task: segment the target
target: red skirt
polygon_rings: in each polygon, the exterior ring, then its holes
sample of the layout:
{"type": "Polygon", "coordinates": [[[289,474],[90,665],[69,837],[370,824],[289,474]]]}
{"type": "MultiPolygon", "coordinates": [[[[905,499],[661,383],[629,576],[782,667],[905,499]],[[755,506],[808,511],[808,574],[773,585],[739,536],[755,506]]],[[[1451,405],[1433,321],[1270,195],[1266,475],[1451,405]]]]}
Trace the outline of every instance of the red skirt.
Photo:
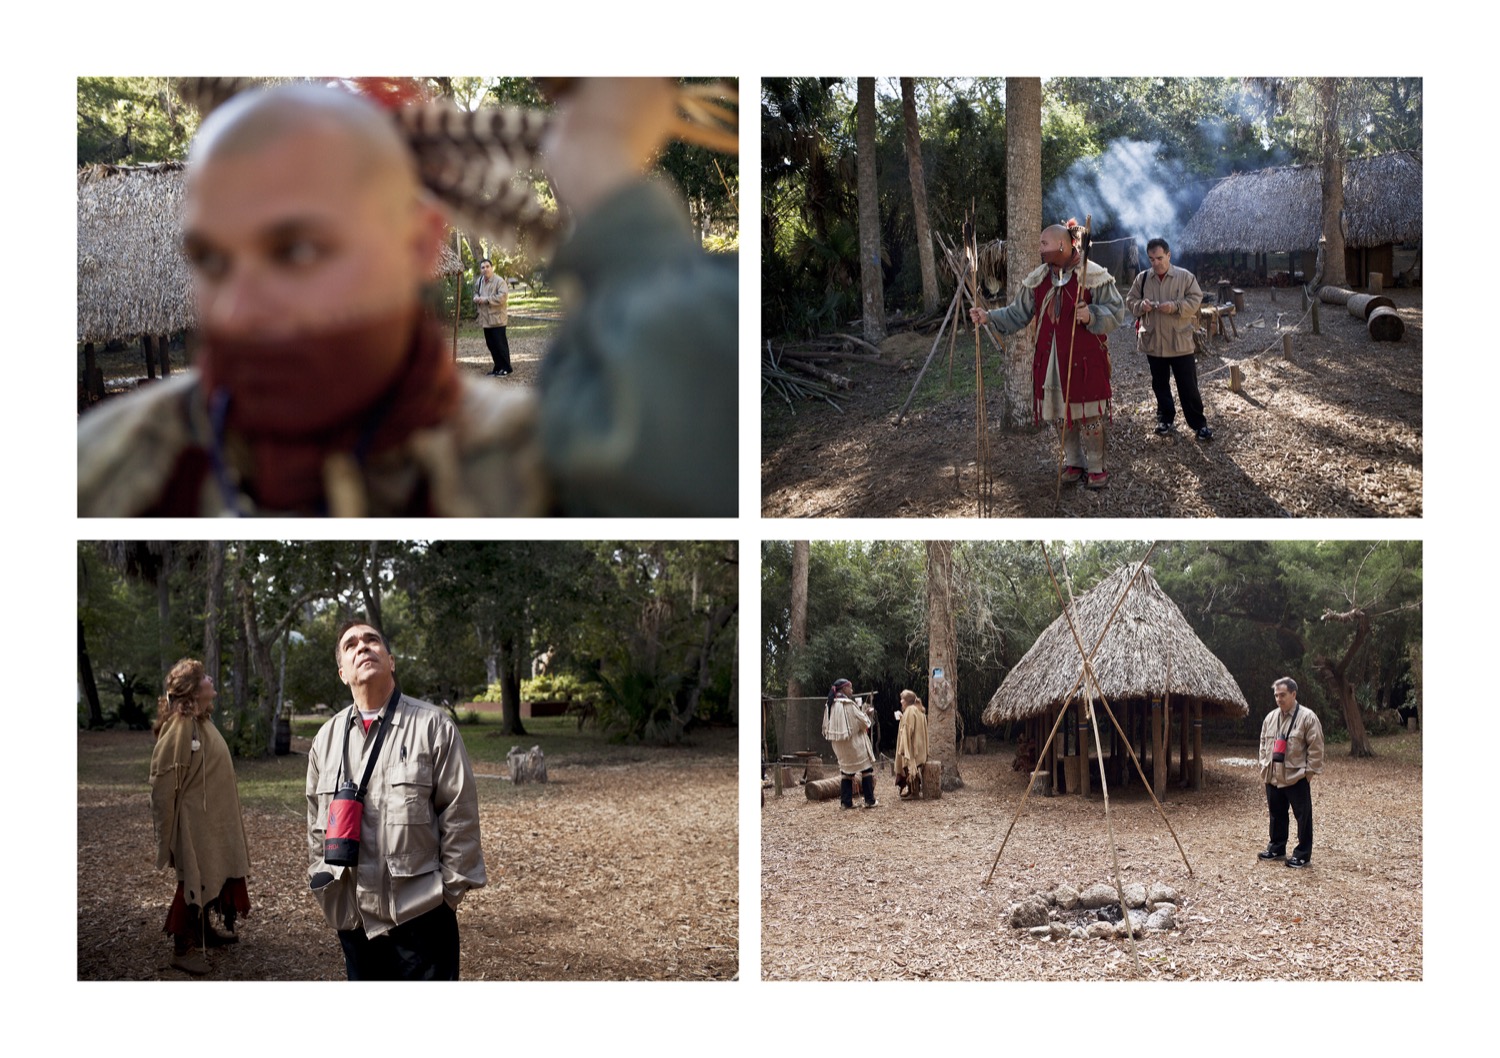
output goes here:
{"type": "MultiPolygon", "coordinates": [[[[183,884],[179,882],[163,928],[164,932],[180,936],[192,934],[197,931],[196,912],[190,912],[183,893],[183,884]]],[[[247,914],[251,908],[248,892],[244,878],[231,878],[226,881],[218,896],[209,902],[209,907],[217,907],[222,911],[230,908],[238,915],[247,914]]]]}

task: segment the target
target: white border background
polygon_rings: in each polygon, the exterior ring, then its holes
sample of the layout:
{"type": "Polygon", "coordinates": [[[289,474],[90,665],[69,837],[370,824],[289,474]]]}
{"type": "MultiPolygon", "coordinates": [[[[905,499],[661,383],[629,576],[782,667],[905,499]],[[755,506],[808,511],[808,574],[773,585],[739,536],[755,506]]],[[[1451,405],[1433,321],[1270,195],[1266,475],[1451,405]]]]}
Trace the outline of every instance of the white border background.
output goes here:
{"type": "Polygon", "coordinates": [[[580,1052],[648,1047],[668,1053],[923,1049],[962,1053],[1061,1046],[1125,1053],[1195,1048],[1234,1053],[1322,1050],[1385,1054],[1430,1043],[1439,1024],[1462,1049],[1495,979],[1481,948],[1491,933],[1458,891],[1491,862],[1481,759],[1492,711],[1482,684],[1488,629],[1470,600],[1488,600],[1495,586],[1485,518],[1493,507],[1480,438],[1485,414],[1424,416],[1424,519],[1412,521],[788,521],[759,519],[759,77],[799,74],[952,75],[1311,74],[1424,76],[1426,201],[1430,204],[1424,299],[1427,380],[1461,377],[1484,399],[1491,339],[1481,331],[1459,347],[1457,316],[1476,330],[1486,322],[1484,263],[1484,189],[1494,186],[1490,124],[1481,118],[1480,53],[1449,35],[1439,56],[1436,20],[1404,9],[1386,19],[1380,6],[1342,9],[1106,4],[812,9],[807,3],[579,5],[312,5],[308,3],[107,5],[89,1],[8,19],[10,239],[4,266],[11,335],[6,583],[16,587],[7,610],[13,738],[11,819],[21,821],[5,882],[11,944],[4,967],[14,1046],[101,1043],[127,1055],[162,1049],[247,1055],[267,1048],[580,1052]],[[317,522],[238,524],[76,520],[73,467],[75,360],[58,352],[74,316],[75,79],[82,74],[310,72],[407,73],[737,74],[741,92],[741,516],[737,521],[317,522]],[[739,538],[742,546],[740,796],[740,981],[724,983],[464,983],[411,1000],[404,986],[364,986],[352,1005],[341,984],[77,983],[73,796],[74,713],[43,691],[72,672],[77,539],[212,537],[739,538]],[[1426,758],[1423,892],[1424,982],[1413,984],[1141,984],[939,983],[911,996],[916,983],[790,984],[760,982],[758,735],[759,542],[793,537],[1006,539],[1417,538],[1426,541],[1426,758]],[[358,1002],[399,989],[405,1002],[396,1013],[358,1002]],[[892,1004],[933,1003],[919,1028],[892,1004]]]}

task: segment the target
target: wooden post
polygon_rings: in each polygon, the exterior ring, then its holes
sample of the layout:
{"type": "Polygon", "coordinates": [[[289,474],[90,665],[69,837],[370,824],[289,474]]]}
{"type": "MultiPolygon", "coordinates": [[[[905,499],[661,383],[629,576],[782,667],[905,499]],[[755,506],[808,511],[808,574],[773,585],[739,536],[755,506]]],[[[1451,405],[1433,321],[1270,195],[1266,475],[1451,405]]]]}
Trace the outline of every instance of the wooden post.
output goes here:
{"type": "Polygon", "coordinates": [[[1404,334],[1404,323],[1393,308],[1382,306],[1371,311],[1367,321],[1367,330],[1371,338],[1376,341],[1400,341],[1404,334]]]}
{"type": "Polygon", "coordinates": [[[1050,766],[1053,777],[1054,792],[1063,793],[1070,792],[1067,788],[1063,773],[1065,757],[1063,743],[1064,739],[1053,739],[1053,760],[1050,766]],[[1064,781],[1059,783],[1060,778],[1064,781]]]}
{"type": "Polygon", "coordinates": [[[1245,293],[1243,289],[1239,288],[1232,288],[1231,294],[1232,298],[1232,302],[1237,313],[1241,313],[1245,311],[1245,293]]]}
{"type": "Polygon", "coordinates": [[[1202,711],[1203,707],[1201,698],[1195,702],[1193,712],[1193,765],[1192,774],[1194,791],[1203,789],[1202,730],[1203,726],[1202,711]]]}
{"type": "Polygon", "coordinates": [[[1320,317],[1320,300],[1314,300],[1311,304],[1311,312],[1312,332],[1315,336],[1321,334],[1320,317]]]}
{"type": "Polygon", "coordinates": [[[1383,274],[1379,272],[1370,272],[1368,280],[1368,289],[1379,293],[1383,288],[1383,274]]]}
{"type": "Polygon", "coordinates": [[[1282,334],[1282,350],[1283,358],[1288,360],[1292,359],[1292,334],[1289,332],[1282,334]]]}
{"type": "Polygon", "coordinates": [[[1181,707],[1181,714],[1179,726],[1179,771],[1180,785],[1187,787],[1190,781],[1189,748],[1189,738],[1191,725],[1190,716],[1191,707],[1188,698],[1183,697],[1181,707]]]}
{"type": "Polygon", "coordinates": [[[783,778],[781,766],[777,763],[773,763],[772,767],[773,775],[774,796],[780,799],[783,795],[783,778]]]}
{"type": "Polygon", "coordinates": [[[1163,733],[1162,702],[1160,698],[1153,698],[1151,702],[1152,775],[1152,783],[1155,794],[1159,798],[1165,794],[1165,770],[1163,766],[1163,733]]]}
{"type": "Polygon", "coordinates": [[[1233,393],[1240,393],[1242,390],[1244,377],[1243,372],[1237,364],[1232,364],[1230,368],[1229,381],[1229,387],[1233,393]]]}
{"type": "Polygon", "coordinates": [[[942,767],[941,761],[929,761],[922,764],[919,769],[921,776],[922,799],[941,799],[941,789],[942,767]]]}
{"type": "MultiPolygon", "coordinates": [[[[454,274],[455,290],[455,314],[453,326],[452,345],[452,359],[457,362],[457,345],[463,293],[463,271],[454,274]]],[[[461,238],[459,233],[455,228],[455,252],[461,266],[462,262],[461,238]]]]}
{"type": "Polygon", "coordinates": [[[1082,796],[1087,797],[1091,789],[1091,777],[1089,763],[1089,734],[1086,714],[1087,706],[1081,699],[1078,704],[1078,718],[1076,732],[1077,736],[1078,784],[1077,792],[1082,796]]]}

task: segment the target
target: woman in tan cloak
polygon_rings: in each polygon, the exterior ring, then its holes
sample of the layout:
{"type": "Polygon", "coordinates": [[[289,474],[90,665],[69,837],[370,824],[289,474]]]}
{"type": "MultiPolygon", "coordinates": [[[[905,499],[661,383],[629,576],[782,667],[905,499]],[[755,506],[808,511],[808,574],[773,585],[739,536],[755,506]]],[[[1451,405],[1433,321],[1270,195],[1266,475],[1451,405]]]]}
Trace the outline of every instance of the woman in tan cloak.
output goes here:
{"type": "Polygon", "coordinates": [[[175,867],[178,885],[163,928],[174,937],[173,967],[192,974],[206,974],[210,967],[198,948],[236,943],[235,918],[250,909],[246,883],[249,861],[234,771],[228,746],[210,718],[217,693],[201,662],[183,658],[167,675],[165,693],[159,700],[150,776],[153,819],[157,843],[157,867],[175,867]],[[209,921],[208,911],[218,910],[227,932],[220,933],[209,921]]]}
{"type": "Polygon", "coordinates": [[[897,738],[895,761],[896,782],[903,798],[916,796],[920,788],[920,766],[928,761],[928,738],[927,719],[922,701],[910,690],[903,690],[900,697],[901,705],[897,738]]]}

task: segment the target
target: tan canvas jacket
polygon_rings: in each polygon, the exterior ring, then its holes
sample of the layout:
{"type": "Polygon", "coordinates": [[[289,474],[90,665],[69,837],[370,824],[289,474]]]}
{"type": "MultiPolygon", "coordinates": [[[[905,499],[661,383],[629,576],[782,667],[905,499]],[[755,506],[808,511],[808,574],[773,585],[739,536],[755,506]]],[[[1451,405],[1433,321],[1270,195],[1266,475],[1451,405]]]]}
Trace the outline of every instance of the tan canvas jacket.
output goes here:
{"type": "Polygon", "coordinates": [[[1299,703],[1291,725],[1284,762],[1276,763],[1272,760],[1275,741],[1288,726],[1288,718],[1283,716],[1279,707],[1272,709],[1263,722],[1260,740],[1259,758],[1262,780],[1266,784],[1284,788],[1295,784],[1306,776],[1318,774],[1322,770],[1324,755],[1324,739],[1320,722],[1313,712],[1299,703]]]}
{"type": "Polygon", "coordinates": [[[358,866],[349,868],[327,865],[322,857],[329,804],[345,775],[358,785],[375,738],[376,727],[366,734],[354,704],[322,725],[309,752],[307,778],[309,879],[327,871],[333,880],[313,892],[334,929],[363,928],[370,938],[446,903],[455,908],[469,889],[485,886],[487,879],[481,845],[477,797],[472,769],[456,726],[442,708],[402,695],[366,792],[358,866]],[[348,769],[341,771],[345,742],[348,746],[348,769]]]}
{"type": "Polygon", "coordinates": [[[1142,328],[1139,334],[1139,348],[1149,356],[1170,357],[1193,354],[1194,348],[1192,336],[1197,314],[1204,294],[1192,272],[1171,265],[1165,276],[1158,278],[1150,268],[1137,275],[1125,300],[1131,314],[1142,319],[1142,328]],[[1175,302],[1176,313],[1142,312],[1142,302],[1148,299],[1154,303],[1175,302]]]}
{"type": "Polygon", "coordinates": [[[481,277],[476,282],[474,290],[474,298],[477,320],[482,328],[507,326],[508,316],[508,284],[504,278],[496,274],[487,282],[481,277]]]}

